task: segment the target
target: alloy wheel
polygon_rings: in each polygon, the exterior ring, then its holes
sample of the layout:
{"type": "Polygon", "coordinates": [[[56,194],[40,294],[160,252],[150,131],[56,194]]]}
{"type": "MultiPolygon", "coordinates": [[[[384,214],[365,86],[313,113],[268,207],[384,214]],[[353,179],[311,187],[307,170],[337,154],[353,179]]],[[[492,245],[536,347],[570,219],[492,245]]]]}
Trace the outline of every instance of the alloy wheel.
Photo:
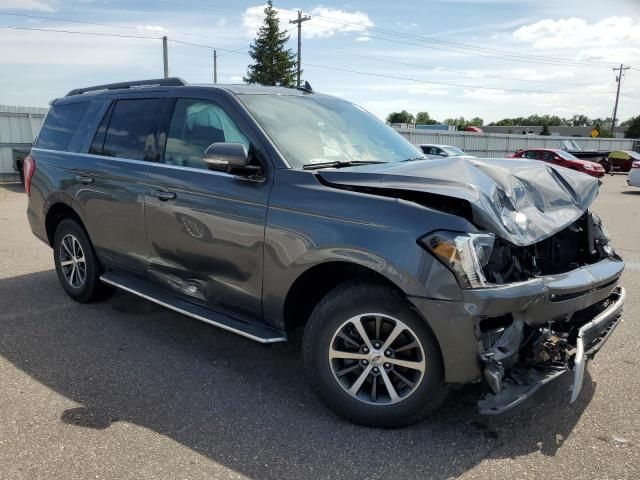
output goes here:
{"type": "Polygon", "coordinates": [[[60,244],[59,257],[61,267],[64,277],[70,286],[74,288],[78,288],[82,287],[86,279],[86,262],[84,252],[80,243],[76,237],[71,234],[67,234],[62,240],[60,244]]]}
{"type": "Polygon", "coordinates": [[[385,314],[373,313],[366,313],[351,318],[338,327],[331,341],[328,354],[331,370],[337,382],[350,396],[366,403],[380,405],[397,403],[404,400],[417,390],[422,381],[426,366],[423,348],[417,336],[410,327],[398,319],[385,314]]]}

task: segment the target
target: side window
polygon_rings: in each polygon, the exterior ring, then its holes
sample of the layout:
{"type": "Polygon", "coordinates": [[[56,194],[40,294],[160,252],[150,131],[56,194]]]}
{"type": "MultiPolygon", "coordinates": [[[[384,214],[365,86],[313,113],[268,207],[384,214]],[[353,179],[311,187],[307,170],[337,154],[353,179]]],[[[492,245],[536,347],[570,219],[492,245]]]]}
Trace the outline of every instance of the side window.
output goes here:
{"type": "Polygon", "coordinates": [[[165,150],[164,163],[175,165],[206,169],[206,165],[203,159],[205,151],[209,145],[216,142],[241,143],[250,151],[250,143],[248,139],[221,107],[211,101],[195,99],[187,99],[183,98],[176,101],[167,137],[165,150]]]}
{"type": "Polygon", "coordinates": [[[80,103],[74,103],[55,105],[49,111],[38,137],[37,148],[65,151],[67,150],[84,114],[89,106],[89,102],[82,102],[80,103]]]}
{"type": "Polygon", "coordinates": [[[546,151],[542,153],[544,154],[543,155],[542,159],[545,161],[549,162],[554,161],[554,154],[550,152],[546,151]]]}
{"type": "Polygon", "coordinates": [[[92,143],[89,150],[89,154],[102,155],[108,124],[113,110],[114,105],[111,104],[104,116],[97,130],[92,143]]]}
{"type": "MultiPolygon", "coordinates": [[[[128,99],[117,101],[113,107],[107,129],[101,155],[138,160],[156,160],[158,151],[156,137],[157,124],[161,108],[163,104],[164,99],[128,99]]],[[[94,142],[99,144],[102,125],[98,129],[94,142]]],[[[95,151],[92,144],[92,153],[95,151]]]]}

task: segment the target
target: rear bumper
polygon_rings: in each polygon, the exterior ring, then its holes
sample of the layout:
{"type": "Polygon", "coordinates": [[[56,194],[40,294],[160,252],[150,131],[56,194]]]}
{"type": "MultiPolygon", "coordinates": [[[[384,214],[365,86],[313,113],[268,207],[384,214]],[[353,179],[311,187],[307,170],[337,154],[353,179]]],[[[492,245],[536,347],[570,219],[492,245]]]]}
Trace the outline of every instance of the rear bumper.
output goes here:
{"type": "Polygon", "coordinates": [[[445,381],[449,383],[469,383],[482,379],[484,365],[481,359],[478,334],[478,321],[488,317],[498,317],[509,314],[518,315],[528,326],[542,325],[565,318],[606,300],[617,287],[617,282],[624,268],[624,262],[616,259],[606,259],[595,264],[586,266],[563,274],[540,277],[524,282],[483,289],[462,290],[463,301],[446,301],[413,297],[408,298],[430,325],[440,345],[445,369],[445,381]]]}

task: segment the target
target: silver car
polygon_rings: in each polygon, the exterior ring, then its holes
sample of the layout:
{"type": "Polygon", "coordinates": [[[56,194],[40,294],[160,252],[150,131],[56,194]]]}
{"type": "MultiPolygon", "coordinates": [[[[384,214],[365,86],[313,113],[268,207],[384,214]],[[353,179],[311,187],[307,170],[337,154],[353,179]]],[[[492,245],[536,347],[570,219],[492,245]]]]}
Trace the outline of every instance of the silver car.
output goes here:
{"type": "Polygon", "coordinates": [[[629,186],[640,187],[640,161],[633,161],[630,171],[627,178],[627,183],[629,186]]]}
{"type": "Polygon", "coordinates": [[[420,144],[419,147],[425,155],[430,158],[447,157],[454,157],[458,158],[463,157],[475,157],[466,153],[462,150],[456,147],[448,145],[426,144],[420,144]]]}

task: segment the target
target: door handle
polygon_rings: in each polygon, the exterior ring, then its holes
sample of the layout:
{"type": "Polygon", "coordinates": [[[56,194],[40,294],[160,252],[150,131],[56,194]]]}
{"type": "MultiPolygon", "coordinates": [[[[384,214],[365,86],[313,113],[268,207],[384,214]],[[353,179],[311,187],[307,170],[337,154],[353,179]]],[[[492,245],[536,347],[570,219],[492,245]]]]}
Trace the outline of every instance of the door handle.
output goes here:
{"type": "Polygon", "coordinates": [[[164,201],[172,200],[176,198],[176,196],[177,196],[175,192],[163,191],[156,191],[155,194],[159,200],[164,201]]]}
{"type": "Polygon", "coordinates": [[[76,180],[85,185],[87,185],[93,182],[94,180],[94,178],[90,176],[82,175],[77,175],[76,178],[76,180]]]}

